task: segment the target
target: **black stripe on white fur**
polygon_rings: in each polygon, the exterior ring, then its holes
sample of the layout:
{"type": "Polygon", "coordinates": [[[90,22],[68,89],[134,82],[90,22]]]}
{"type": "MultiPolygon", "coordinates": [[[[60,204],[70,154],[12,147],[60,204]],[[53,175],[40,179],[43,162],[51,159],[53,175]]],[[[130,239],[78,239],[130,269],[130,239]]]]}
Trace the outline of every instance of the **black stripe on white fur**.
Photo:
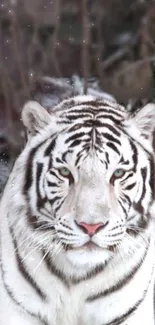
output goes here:
{"type": "MultiPolygon", "coordinates": [[[[13,170],[1,203],[1,213],[4,217],[0,228],[1,236],[2,255],[0,268],[2,281],[2,289],[5,299],[0,297],[0,321],[2,325],[6,324],[6,319],[1,306],[7,307],[9,302],[15,315],[15,325],[25,325],[24,321],[16,322],[16,318],[22,318],[14,306],[19,307],[28,315],[32,317],[28,325],[34,325],[34,315],[40,323],[46,325],[75,325],[80,324],[91,325],[93,314],[95,325],[102,325],[137,324],[146,325],[146,318],[149,325],[154,325],[148,310],[147,300],[150,295],[153,300],[154,236],[154,222],[152,210],[155,197],[154,173],[155,169],[153,152],[151,148],[151,133],[154,126],[155,115],[153,109],[147,106],[145,111],[138,111],[137,115],[133,116],[115,102],[84,96],[70,99],[60,103],[51,115],[36,103],[27,104],[23,113],[23,120],[29,132],[30,136],[27,146],[17,161],[13,170]],[[80,226],[80,221],[84,225],[88,223],[103,223],[102,227],[95,234],[87,235],[84,226],[80,226]],[[116,169],[123,169],[122,175],[117,177],[116,169]],[[147,316],[138,312],[143,305],[147,316]],[[72,181],[67,177],[68,169],[72,177],[72,181]],[[5,221],[8,215],[8,225],[5,221]],[[135,288],[135,294],[131,291],[135,288]]],[[[7,325],[12,325],[11,320],[7,321],[7,325]]]]}

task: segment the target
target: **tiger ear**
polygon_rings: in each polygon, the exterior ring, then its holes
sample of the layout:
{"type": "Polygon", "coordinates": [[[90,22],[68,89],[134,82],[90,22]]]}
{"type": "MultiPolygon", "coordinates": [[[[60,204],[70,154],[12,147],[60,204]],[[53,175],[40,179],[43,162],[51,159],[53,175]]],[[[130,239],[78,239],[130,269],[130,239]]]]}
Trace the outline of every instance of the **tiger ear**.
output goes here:
{"type": "MultiPolygon", "coordinates": [[[[139,131],[139,135],[144,139],[152,141],[153,133],[153,132],[155,129],[155,104],[153,103],[148,103],[142,108],[133,114],[130,115],[130,112],[129,114],[126,126],[134,125],[139,131]]],[[[134,134],[131,135],[134,136],[134,134]]],[[[134,133],[134,130],[133,131],[134,133]]]]}
{"type": "Polygon", "coordinates": [[[25,104],[25,105],[22,112],[22,117],[23,123],[27,129],[28,131],[32,136],[38,133],[39,132],[49,124],[51,120],[51,116],[47,111],[47,110],[43,108],[40,104],[34,101],[30,101],[25,104]]]}
{"type": "Polygon", "coordinates": [[[140,109],[134,117],[135,122],[137,126],[140,131],[142,136],[146,139],[148,139],[152,138],[152,134],[155,128],[155,104],[153,103],[148,103],[141,109],[140,109]]]}

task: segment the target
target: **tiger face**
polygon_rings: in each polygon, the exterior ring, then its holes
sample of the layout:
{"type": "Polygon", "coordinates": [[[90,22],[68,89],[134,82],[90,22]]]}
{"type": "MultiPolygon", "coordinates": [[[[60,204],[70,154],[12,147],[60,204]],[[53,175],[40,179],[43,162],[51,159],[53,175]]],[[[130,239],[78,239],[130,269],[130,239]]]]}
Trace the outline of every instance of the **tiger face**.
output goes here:
{"type": "MultiPolygon", "coordinates": [[[[59,259],[62,254],[72,264],[77,267],[88,265],[97,265],[101,263],[105,263],[119,250],[127,249],[139,231],[146,228],[151,218],[151,208],[154,201],[154,183],[153,179],[154,169],[154,159],[152,151],[152,141],[153,121],[155,113],[154,105],[148,104],[134,116],[126,112],[125,108],[113,102],[96,99],[90,96],[79,96],[61,103],[51,115],[35,102],[27,103],[23,111],[23,121],[31,135],[23,155],[27,154],[27,162],[23,186],[23,192],[28,206],[27,215],[29,226],[35,230],[35,234],[42,232],[46,235],[41,243],[44,250],[55,251],[55,256],[59,259]]],[[[40,237],[35,236],[38,243],[40,237]]]]}

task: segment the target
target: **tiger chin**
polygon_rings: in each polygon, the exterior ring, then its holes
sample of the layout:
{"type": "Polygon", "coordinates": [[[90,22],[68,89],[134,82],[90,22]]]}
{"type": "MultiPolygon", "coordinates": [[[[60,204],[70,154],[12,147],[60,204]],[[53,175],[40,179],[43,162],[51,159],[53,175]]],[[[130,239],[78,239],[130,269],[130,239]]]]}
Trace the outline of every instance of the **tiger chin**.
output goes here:
{"type": "Polygon", "coordinates": [[[155,224],[155,186],[154,182],[155,172],[153,141],[153,134],[155,126],[155,104],[148,104],[133,113],[128,111],[116,102],[88,96],[77,96],[63,101],[55,107],[48,111],[36,102],[32,101],[23,106],[22,119],[27,130],[28,138],[26,146],[16,161],[4,191],[0,205],[0,325],[146,325],[154,325],[154,298],[155,224]]]}

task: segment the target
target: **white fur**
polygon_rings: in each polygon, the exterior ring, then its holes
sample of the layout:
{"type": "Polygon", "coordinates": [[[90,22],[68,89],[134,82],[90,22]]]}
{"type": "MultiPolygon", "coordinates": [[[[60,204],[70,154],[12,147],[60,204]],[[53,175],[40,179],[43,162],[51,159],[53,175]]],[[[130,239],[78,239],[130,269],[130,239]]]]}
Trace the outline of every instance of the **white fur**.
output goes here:
{"type": "MultiPolygon", "coordinates": [[[[35,176],[36,162],[43,162],[44,166],[40,188],[42,195],[46,192],[48,199],[52,198],[48,192],[47,180],[52,182],[53,178],[46,168],[48,162],[43,153],[50,141],[51,135],[56,132],[60,132],[56,145],[56,157],[68,148],[65,142],[68,136],[64,126],[57,125],[55,115],[53,119],[41,110],[38,114],[36,110],[36,105],[30,104],[23,114],[24,121],[31,133],[38,132],[35,136],[30,138],[26,147],[16,162],[3,195],[0,205],[0,230],[1,238],[0,251],[1,257],[0,298],[0,325],[105,325],[110,324],[118,315],[118,311],[123,314],[146,293],[145,298],[134,313],[124,321],[121,325],[154,325],[153,306],[154,274],[154,254],[155,246],[154,239],[155,227],[153,217],[150,221],[147,229],[132,239],[126,234],[126,224],[125,217],[118,203],[118,199],[123,191],[118,181],[114,188],[110,183],[111,176],[117,168],[121,168],[120,159],[117,154],[105,145],[105,150],[108,151],[111,163],[108,171],[98,158],[92,154],[84,160],[78,173],[74,163],[77,147],[72,155],[68,154],[66,159],[75,181],[74,187],[70,189],[66,180],[59,190],[61,194],[67,197],[59,212],[57,220],[53,220],[51,211],[51,224],[54,223],[56,232],[66,229],[65,225],[71,227],[73,236],[64,237],[71,242],[73,249],[66,251],[59,246],[55,247],[51,240],[52,233],[50,231],[45,234],[36,232],[27,226],[27,202],[21,190],[24,182],[25,165],[31,149],[36,147],[41,141],[47,139],[46,143],[39,149],[35,157],[33,171],[35,176]],[[36,280],[40,288],[47,296],[46,301],[42,301],[35,291],[18,270],[14,247],[9,227],[13,229],[15,235],[17,239],[21,257],[26,264],[27,270],[36,280]],[[120,282],[141,259],[145,254],[150,239],[149,249],[143,263],[134,276],[122,288],[91,302],[86,299],[111,287],[120,282]],[[95,223],[108,220],[108,225],[93,236],[92,240],[96,247],[90,248],[83,246],[89,241],[89,236],[76,226],[75,220],[78,222],[95,223]],[[58,277],[50,272],[44,263],[40,248],[42,246],[48,250],[56,268],[65,275],[68,286],[58,277]],[[78,283],[72,283],[71,279],[84,278],[97,265],[104,266],[102,271],[91,277],[78,283]],[[22,307],[18,306],[7,292],[6,287],[10,287],[15,297],[22,307]],[[115,254],[107,248],[115,243],[119,244],[115,254]],[[23,310],[23,308],[44,320],[44,323],[23,310]],[[30,113],[34,114],[35,124],[31,125],[30,113]],[[21,211],[19,216],[19,206],[21,211]]],[[[140,175],[141,168],[148,167],[148,158],[141,145],[140,130],[136,129],[138,134],[136,140],[140,142],[137,146],[138,153],[140,157],[136,175],[137,187],[131,191],[131,200],[139,199],[142,186],[140,175]]],[[[128,169],[132,168],[133,162],[130,154],[131,148],[126,136],[121,134],[122,153],[129,161],[128,169]]],[[[36,214],[36,191],[34,183],[30,191],[29,203],[34,209],[32,213],[36,214]]],[[[90,96],[78,96],[75,100],[75,104],[81,102],[95,100],[90,96]]],[[[150,200],[150,190],[148,185],[148,191],[144,201],[144,209],[150,200]]],[[[61,164],[52,158],[56,168],[62,168],[61,164]]],[[[125,127],[130,134],[132,123],[125,127]]],[[[152,216],[154,215],[153,205],[150,211],[152,216]]],[[[59,120],[62,118],[59,110],[59,120]]],[[[104,154],[99,157],[104,159],[104,154]]],[[[50,204],[45,207],[50,209],[50,204]]],[[[131,185],[129,179],[127,185],[131,185]]]]}

